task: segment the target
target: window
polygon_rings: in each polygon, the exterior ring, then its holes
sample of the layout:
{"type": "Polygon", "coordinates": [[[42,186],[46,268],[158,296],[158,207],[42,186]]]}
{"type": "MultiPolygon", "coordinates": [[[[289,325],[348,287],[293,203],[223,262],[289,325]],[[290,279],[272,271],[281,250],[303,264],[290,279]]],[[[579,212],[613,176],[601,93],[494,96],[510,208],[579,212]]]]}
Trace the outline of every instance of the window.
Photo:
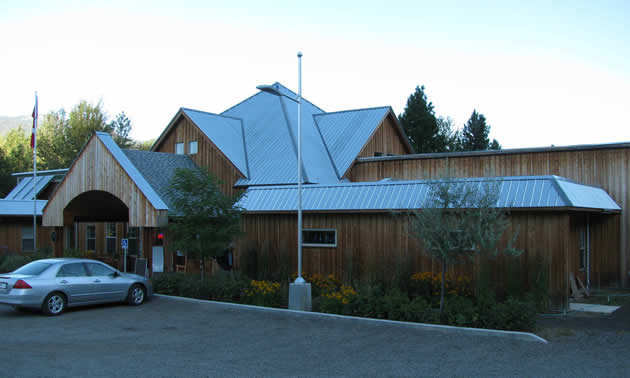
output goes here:
{"type": "Polygon", "coordinates": [[[137,227],[128,227],[127,237],[128,241],[128,254],[133,255],[138,255],[139,247],[138,236],[139,232],[139,228],[137,227]]]}
{"type": "Polygon", "coordinates": [[[584,228],[580,228],[579,233],[579,269],[580,271],[584,271],[586,266],[586,234],[584,228]]]}
{"type": "Polygon", "coordinates": [[[108,276],[113,274],[114,270],[102,264],[98,263],[87,263],[86,265],[91,276],[108,276]]]}
{"type": "Polygon", "coordinates": [[[117,239],[116,232],[116,223],[107,223],[106,226],[106,252],[109,254],[115,254],[117,245],[116,243],[117,239]]]}
{"type": "Polygon", "coordinates": [[[87,276],[83,263],[69,263],[71,264],[66,264],[61,267],[57,273],[57,277],[80,277],[87,276]]]}
{"type": "Polygon", "coordinates": [[[337,234],[335,229],[304,229],[302,232],[302,245],[309,247],[337,247],[337,234]]]}
{"type": "Polygon", "coordinates": [[[86,231],[87,248],[85,248],[89,251],[95,251],[96,249],[96,229],[95,225],[87,225],[87,233],[86,231]]]}
{"type": "Polygon", "coordinates": [[[21,235],[22,243],[22,250],[23,252],[28,251],[33,251],[34,249],[34,244],[33,229],[32,225],[27,227],[23,227],[22,230],[22,237],[21,235]]]}
{"type": "Polygon", "coordinates": [[[198,145],[197,141],[191,141],[189,144],[189,154],[197,154],[198,150],[198,145]]]}
{"type": "Polygon", "coordinates": [[[175,146],[175,153],[178,154],[184,154],[184,143],[182,142],[180,143],[176,143],[175,146]]]}

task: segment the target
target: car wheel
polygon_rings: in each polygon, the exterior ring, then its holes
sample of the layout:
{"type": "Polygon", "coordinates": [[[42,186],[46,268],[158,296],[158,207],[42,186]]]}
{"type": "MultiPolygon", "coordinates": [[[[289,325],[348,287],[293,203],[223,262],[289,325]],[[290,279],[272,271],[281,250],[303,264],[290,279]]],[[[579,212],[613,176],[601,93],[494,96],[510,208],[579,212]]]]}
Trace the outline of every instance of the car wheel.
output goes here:
{"type": "Polygon", "coordinates": [[[57,292],[54,292],[47,295],[43,303],[42,308],[43,312],[47,315],[51,316],[55,316],[61,314],[65,310],[66,306],[66,300],[65,296],[61,293],[57,292]]]}
{"type": "Polygon", "coordinates": [[[144,302],[146,295],[146,291],[144,287],[142,285],[138,284],[134,284],[130,289],[128,295],[127,301],[130,305],[134,305],[136,306],[141,304],[144,302]]]}

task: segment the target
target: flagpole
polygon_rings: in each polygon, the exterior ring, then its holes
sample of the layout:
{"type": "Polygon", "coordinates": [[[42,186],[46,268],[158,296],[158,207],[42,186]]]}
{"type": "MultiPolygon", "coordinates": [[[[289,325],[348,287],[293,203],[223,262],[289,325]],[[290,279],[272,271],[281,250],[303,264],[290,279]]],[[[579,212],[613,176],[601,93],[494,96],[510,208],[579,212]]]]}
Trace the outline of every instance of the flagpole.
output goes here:
{"type": "Polygon", "coordinates": [[[37,239],[36,230],[36,217],[37,213],[36,208],[36,198],[37,194],[36,189],[36,174],[37,170],[36,159],[37,144],[36,133],[38,113],[38,105],[37,92],[35,92],[35,97],[36,101],[35,106],[33,112],[33,127],[32,134],[33,160],[33,199],[34,203],[33,222],[33,252],[36,252],[37,239]]]}

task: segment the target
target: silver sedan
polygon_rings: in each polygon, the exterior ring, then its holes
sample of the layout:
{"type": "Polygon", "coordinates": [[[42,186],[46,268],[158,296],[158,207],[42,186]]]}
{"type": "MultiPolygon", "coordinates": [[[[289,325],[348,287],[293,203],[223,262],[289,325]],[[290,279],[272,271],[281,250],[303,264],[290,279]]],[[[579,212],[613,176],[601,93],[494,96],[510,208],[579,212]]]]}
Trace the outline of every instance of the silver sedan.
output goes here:
{"type": "Polygon", "coordinates": [[[41,308],[43,312],[49,315],[59,315],[68,307],[113,302],[126,302],[132,305],[140,305],[153,294],[151,281],[143,276],[121,272],[108,265],[96,260],[68,258],[53,258],[33,261],[10,273],[0,274],[0,303],[16,307],[41,308]]]}

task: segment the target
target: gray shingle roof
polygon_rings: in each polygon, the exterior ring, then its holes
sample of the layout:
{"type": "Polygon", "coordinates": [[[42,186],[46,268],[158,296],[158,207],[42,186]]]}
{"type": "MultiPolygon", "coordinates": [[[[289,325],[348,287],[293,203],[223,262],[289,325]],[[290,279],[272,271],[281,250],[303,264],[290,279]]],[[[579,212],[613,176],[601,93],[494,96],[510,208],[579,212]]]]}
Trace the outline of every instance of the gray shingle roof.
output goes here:
{"type": "Polygon", "coordinates": [[[96,135],[102,142],[140,190],[146,197],[156,210],[168,210],[167,205],[157,193],[155,189],[149,184],[145,178],[122,150],[115,142],[109,134],[102,132],[95,132],[96,135]]]}
{"type": "MultiPolygon", "coordinates": [[[[621,209],[603,189],[579,184],[558,176],[524,176],[522,177],[506,177],[453,179],[457,184],[479,186],[494,183],[499,186],[499,197],[497,207],[514,209],[559,208],[571,208],[613,211],[621,209]]],[[[422,209],[430,204],[430,187],[439,180],[419,180],[415,181],[389,181],[350,183],[334,185],[307,185],[303,187],[303,209],[307,211],[343,211],[364,210],[381,211],[415,209],[422,209]]],[[[297,186],[250,187],[239,205],[249,212],[277,212],[296,211],[297,201],[297,186]]]]}
{"type": "Polygon", "coordinates": [[[175,170],[179,168],[197,170],[199,169],[191,159],[186,155],[135,150],[122,150],[131,163],[135,166],[140,173],[159,197],[170,207],[170,201],[166,193],[166,189],[175,172],[175,170]]]}

